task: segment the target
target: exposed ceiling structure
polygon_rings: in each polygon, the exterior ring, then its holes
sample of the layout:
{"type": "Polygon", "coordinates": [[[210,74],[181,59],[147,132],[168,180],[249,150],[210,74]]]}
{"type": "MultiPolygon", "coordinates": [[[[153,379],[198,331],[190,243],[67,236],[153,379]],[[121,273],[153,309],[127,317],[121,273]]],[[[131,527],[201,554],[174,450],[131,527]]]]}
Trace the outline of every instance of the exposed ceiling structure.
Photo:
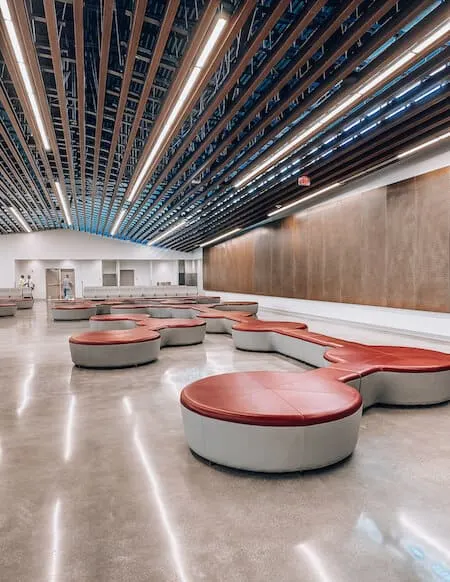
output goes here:
{"type": "Polygon", "coordinates": [[[385,165],[424,143],[449,137],[450,6],[446,1],[401,0],[395,1],[257,0],[0,0],[0,233],[69,228],[188,251],[226,234],[253,226],[294,206],[291,202],[316,196],[347,180],[385,165]],[[303,174],[310,176],[313,185],[301,191],[296,180],[303,174]]]}

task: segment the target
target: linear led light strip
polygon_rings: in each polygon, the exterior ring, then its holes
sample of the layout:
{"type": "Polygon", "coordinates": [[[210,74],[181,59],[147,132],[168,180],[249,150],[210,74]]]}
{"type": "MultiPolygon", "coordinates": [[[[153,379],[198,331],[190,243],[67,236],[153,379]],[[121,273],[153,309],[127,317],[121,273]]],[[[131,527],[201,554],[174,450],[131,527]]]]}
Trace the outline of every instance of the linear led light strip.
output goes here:
{"type": "Polygon", "coordinates": [[[200,247],[204,247],[232,235],[235,234],[241,230],[241,228],[236,228],[226,233],[199,245],[200,247]]]}
{"type": "Polygon", "coordinates": [[[187,80],[180,95],[163,127],[138,176],[136,181],[127,198],[128,202],[132,202],[141,187],[147,172],[150,166],[155,159],[164,141],[171,130],[184,104],[191,93],[194,86],[199,76],[214,48],[224,28],[227,23],[227,19],[220,17],[217,21],[213,30],[187,80]]]}
{"type": "Polygon", "coordinates": [[[26,90],[27,95],[44,148],[47,152],[51,149],[36,98],[34,90],[32,86],[19,41],[16,32],[9,8],[7,0],[0,0],[0,9],[17,64],[26,90]]]}
{"type": "Polygon", "coordinates": [[[67,203],[67,201],[62,191],[61,186],[59,182],[55,182],[55,185],[60,203],[63,210],[66,221],[68,225],[68,226],[72,226],[72,222],[70,212],[67,203]]]}
{"type": "MultiPolygon", "coordinates": [[[[287,205],[268,213],[269,217],[285,211],[303,202],[305,202],[339,186],[343,185],[343,182],[337,182],[333,184],[307,196],[297,200],[287,205]]],[[[441,135],[403,152],[397,155],[394,159],[401,159],[446,139],[450,138],[450,132],[441,135]]],[[[378,166],[374,167],[359,173],[345,180],[346,183],[362,175],[375,170],[378,166]]]]}
{"type": "Polygon", "coordinates": [[[32,231],[28,224],[20,214],[17,209],[11,206],[9,209],[25,231],[28,233],[32,232],[32,231]]]}
{"type": "Polygon", "coordinates": [[[165,231],[147,243],[150,246],[157,243],[158,242],[180,228],[185,225],[187,221],[186,220],[182,220],[175,225],[165,231]]]}
{"type": "Polygon", "coordinates": [[[247,183],[286,156],[303,142],[331,121],[335,119],[345,110],[359,101],[394,73],[399,70],[434,43],[450,31],[450,19],[447,19],[440,27],[411,49],[384,70],[376,75],[365,85],[335,107],[328,113],[307,129],[301,132],[293,139],[267,159],[259,164],[240,179],[235,182],[234,186],[238,188],[247,183]]]}

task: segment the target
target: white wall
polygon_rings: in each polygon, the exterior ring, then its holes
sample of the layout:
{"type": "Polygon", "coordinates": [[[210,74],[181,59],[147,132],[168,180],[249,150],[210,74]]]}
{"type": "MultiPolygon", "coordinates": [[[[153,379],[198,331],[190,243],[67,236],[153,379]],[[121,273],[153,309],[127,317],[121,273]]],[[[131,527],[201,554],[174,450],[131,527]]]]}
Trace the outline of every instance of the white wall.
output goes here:
{"type": "Polygon", "coordinates": [[[160,282],[169,282],[174,285],[178,285],[178,261],[152,261],[152,280],[154,285],[156,285],[160,282]]]}
{"type": "Polygon", "coordinates": [[[82,286],[102,286],[102,260],[120,261],[121,269],[131,268],[135,270],[135,285],[150,285],[160,281],[170,281],[174,284],[178,284],[178,259],[197,260],[201,257],[201,252],[185,253],[146,246],[76,231],[64,230],[49,231],[7,235],[0,236],[0,288],[14,286],[20,274],[31,274],[36,285],[35,296],[39,298],[45,298],[45,268],[74,268],[76,280],[76,296],[82,296],[82,286]],[[154,273],[152,265],[156,265],[154,273]]]}
{"type": "MultiPolygon", "coordinates": [[[[130,260],[120,260],[119,263],[119,270],[134,270],[134,281],[136,286],[148,286],[152,285],[151,276],[151,266],[150,261],[130,260]]],[[[166,261],[168,262],[177,264],[177,261],[166,261]]]]}

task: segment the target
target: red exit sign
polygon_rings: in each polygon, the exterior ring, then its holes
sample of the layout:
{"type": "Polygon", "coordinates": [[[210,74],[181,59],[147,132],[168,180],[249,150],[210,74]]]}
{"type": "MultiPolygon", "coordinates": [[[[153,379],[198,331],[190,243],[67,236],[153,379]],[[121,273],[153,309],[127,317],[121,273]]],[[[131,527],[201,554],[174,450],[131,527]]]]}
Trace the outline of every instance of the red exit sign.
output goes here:
{"type": "Polygon", "coordinates": [[[306,175],[303,175],[298,178],[298,185],[301,186],[310,186],[311,182],[311,181],[310,177],[306,175]]]}

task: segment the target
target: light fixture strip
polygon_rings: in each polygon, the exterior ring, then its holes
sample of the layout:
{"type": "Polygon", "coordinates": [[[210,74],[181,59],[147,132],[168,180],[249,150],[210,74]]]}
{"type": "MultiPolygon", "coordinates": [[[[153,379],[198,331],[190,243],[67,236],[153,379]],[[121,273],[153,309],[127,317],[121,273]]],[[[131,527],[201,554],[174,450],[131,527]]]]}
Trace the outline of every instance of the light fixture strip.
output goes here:
{"type": "Polygon", "coordinates": [[[11,206],[9,209],[22,227],[27,233],[31,233],[32,231],[28,224],[22,216],[18,211],[17,209],[11,206]]]}
{"type": "Polygon", "coordinates": [[[171,227],[153,239],[146,244],[149,246],[155,244],[166,237],[186,224],[187,220],[183,220],[171,227]]]}
{"type": "Polygon", "coordinates": [[[42,142],[43,146],[46,151],[50,151],[51,147],[49,141],[44,125],[37,101],[35,92],[31,83],[21,47],[12,18],[11,13],[9,9],[8,0],[0,0],[0,10],[13,52],[25,89],[28,99],[42,142]]]}
{"type": "Polygon", "coordinates": [[[208,245],[212,244],[223,239],[232,235],[235,234],[241,230],[241,228],[236,228],[226,233],[199,245],[200,247],[204,247],[208,245]]]}
{"type": "Polygon", "coordinates": [[[114,236],[116,233],[121,222],[122,221],[126,211],[124,210],[126,209],[122,209],[119,213],[117,217],[111,230],[111,236],[114,236]]]}
{"type": "Polygon", "coordinates": [[[69,208],[67,202],[66,198],[63,193],[62,190],[60,183],[56,181],[55,186],[61,206],[68,226],[72,226],[72,222],[69,208]]]}
{"type": "Polygon", "coordinates": [[[403,152],[397,155],[397,159],[401,159],[408,156],[413,154],[425,148],[435,144],[445,139],[450,138],[450,131],[442,135],[435,138],[429,140],[421,144],[403,152]]]}
{"type": "Polygon", "coordinates": [[[153,161],[154,161],[164,142],[174,125],[180,113],[183,106],[192,92],[197,80],[211,55],[227,23],[227,18],[219,17],[201,53],[189,75],[185,84],[177,100],[156,141],[145,162],[127,199],[128,202],[132,202],[141,187],[147,172],[153,161]]]}
{"type": "Polygon", "coordinates": [[[268,214],[269,217],[285,211],[301,203],[325,193],[342,185],[341,181],[333,184],[322,189],[307,196],[290,203],[284,206],[269,213],[268,214]]]}
{"type": "Polygon", "coordinates": [[[237,189],[249,182],[268,168],[281,160],[288,154],[315,133],[319,130],[324,128],[329,122],[334,120],[344,111],[364,98],[366,98],[368,93],[377,87],[394,73],[401,69],[429,47],[436,42],[450,31],[450,18],[436,30],[419,43],[414,46],[384,70],[374,75],[368,83],[358,89],[351,95],[341,103],[335,106],[329,113],[322,117],[310,127],[300,133],[283,147],[235,182],[234,185],[237,189]]]}

